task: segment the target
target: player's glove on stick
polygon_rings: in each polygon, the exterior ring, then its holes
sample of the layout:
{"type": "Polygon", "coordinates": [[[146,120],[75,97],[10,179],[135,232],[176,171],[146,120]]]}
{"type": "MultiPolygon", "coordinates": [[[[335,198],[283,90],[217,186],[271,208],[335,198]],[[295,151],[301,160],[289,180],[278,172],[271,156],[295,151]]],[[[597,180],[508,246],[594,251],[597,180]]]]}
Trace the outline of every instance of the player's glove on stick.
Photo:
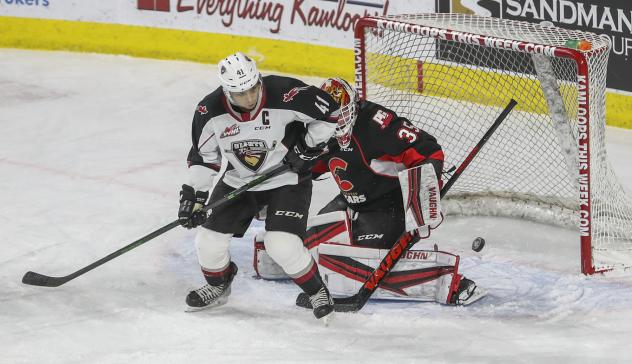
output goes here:
{"type": "Polygon", "coordinates": [[[209,195],[208,191],[195,191],[191,186],[184,184],[180,193],[180,205],[178,215],[179,223],[188,229],[194,228],[204,223],[207,217],[206,212],[202,209],[209,195]]]}
{"type": "Polygon", "coordinates": [[[284,158],[284,163],[290,166],[291,170],[297,173],[302,174],[309,172],[316,163],[317,159],[325,152],[325,143],[322,143],[315,147],[308,147],[302,137],[297,142],[288,152],[284,158]]]}

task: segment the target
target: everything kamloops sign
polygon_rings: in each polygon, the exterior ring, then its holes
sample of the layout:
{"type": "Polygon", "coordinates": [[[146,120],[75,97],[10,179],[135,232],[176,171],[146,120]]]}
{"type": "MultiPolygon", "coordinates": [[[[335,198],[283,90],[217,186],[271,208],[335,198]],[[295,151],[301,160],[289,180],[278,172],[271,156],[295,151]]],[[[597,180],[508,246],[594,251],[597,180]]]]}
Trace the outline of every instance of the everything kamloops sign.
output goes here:
{"type": "Polygon", "coordinates": [[[384,15],[414,10],[430,12],[434,10],[433,0],[138,0],[138,10],[151,10],[171,13],[178,19],[186,19],[196,22],[196,25],[210,31],[298,41],[347,48],[352,48],[353,29],[357,20],[363,16],[372,15],[384,15]]]}
{"type": "MultiPolygon", "coordinates": [[[[353,45],[353,27],[360,17],[368,15],[380,15],[417,12],[433,12],[435,7],[434,0],[115,0],[101,1],[66,0],[62,1],[49,1],[51,5],[42,10],[27,6],[0,6],[0,15],[20,17],[43,18],[123,24],[186,30],[277,39],[351,49],[353,45]]],[[[21,0],[20,4],[28,1],[21,0]]]]}
{"type": "Polygon", "coordinates": [[[388,13],[389,0],[381,2],[375,1],[362,1],[364,2],[339,0],[335,7],[324,3],[311,5],[304,0],[295,0],[290,4],[280,1],[246,0],[178,0],[175,11],[180,13],[187,12],[220,17],[222,26],[231,27],[238,20],[256,20],[269,23],[269,33],[278,33],[283,25],[284,13],[289,13],[289,24],[298,24],[310,27],[323,28],[329,28],[346,31],[350,30],[358,19],[363,15],[376,14],[384,14],[388,13]],[[356,8],[359,3],[364,9],[356,8]]]}
{"type": "Polygon", "coordinates": [[[437,0],[437,12],[455,12],[484,15],[510,19],[534,22],[550,21],[558,26],[570,29],[578,29],[606,35],[612,40],[612,50],[609,61],[607,86],[611,88],[628,91],[632,91],[632,26],[632,0],[584,0],[578,1],[560,0],[437,0]]]}

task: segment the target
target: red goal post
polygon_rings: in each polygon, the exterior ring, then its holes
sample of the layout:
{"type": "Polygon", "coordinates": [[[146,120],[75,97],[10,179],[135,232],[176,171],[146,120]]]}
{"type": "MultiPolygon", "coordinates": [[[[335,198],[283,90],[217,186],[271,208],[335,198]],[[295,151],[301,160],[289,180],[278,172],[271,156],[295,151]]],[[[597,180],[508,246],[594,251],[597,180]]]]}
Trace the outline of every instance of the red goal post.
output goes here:
{"type": "Polygon", "coordinates": [[[355,28],[355,82],[361,97],[384,104],[437,137],[446,152],[446,165],[458,165],[467,151],[483,133],[491,115],[496,115],[511,97],[518,101],[518,106],[481,154],[446,198],[445,205],[448,214],[507,216],[577,228],[580,238],[581,271],[586,274],[632,267],[632,200],[617,180],[606,158],[605,138],[605,107],[606,69],[610,45],[608,39],[595,34],[524,22],[462,14],[413,14],[361,18],[355,28]]]}

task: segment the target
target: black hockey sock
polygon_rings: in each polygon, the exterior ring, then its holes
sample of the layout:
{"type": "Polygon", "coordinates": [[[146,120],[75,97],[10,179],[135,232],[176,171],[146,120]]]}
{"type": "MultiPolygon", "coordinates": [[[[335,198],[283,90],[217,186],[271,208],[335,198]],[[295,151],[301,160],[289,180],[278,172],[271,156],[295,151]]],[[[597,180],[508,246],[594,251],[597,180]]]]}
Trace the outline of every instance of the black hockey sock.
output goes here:
{"type": "Polygon", "coordinates": [[[227,283],[230,283],[237,271],[237,267],[234,262],[230,262],[228,266],[224,270],[216,272],[213,272],[202,269],[202,271],[206,280],[209,285],[216,286],[227,283]]]}
{"type": "Polygon", "coordinates": [[[296,278],[292,278],[297,285],[307,294],[311,296],[317,293],[324,284],[318,270],[317,264],[312,261],[312,267],[304,274],[296,278]]]}

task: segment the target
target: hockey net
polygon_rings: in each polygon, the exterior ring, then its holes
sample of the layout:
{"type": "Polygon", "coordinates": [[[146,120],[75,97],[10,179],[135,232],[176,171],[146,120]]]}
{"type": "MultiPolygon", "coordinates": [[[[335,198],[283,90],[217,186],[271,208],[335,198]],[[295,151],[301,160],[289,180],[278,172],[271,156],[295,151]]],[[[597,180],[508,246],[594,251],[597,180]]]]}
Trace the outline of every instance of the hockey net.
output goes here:
{"type": "Polygon", "coordinates": [[[417,14],[361,18],[355,34],[356,85],[362,97],[385,105],[437,137],[445,152],[447,166],[460,164],[511,98],[519,103],[447,195],[443,204],[448,214],[467,214],[514,217],[577,228],[581,244],[581,269],[586,275],[620,268],[627,270],[632,266],[632,200],[617,180],[606,157],[605,138],[605,99],[607,59],[610,48],[609,42],[596,34],[516,21],[462,14],[417,14]],[[578,50],[569,41],[590,41],[590,49],[578,50]]]}

